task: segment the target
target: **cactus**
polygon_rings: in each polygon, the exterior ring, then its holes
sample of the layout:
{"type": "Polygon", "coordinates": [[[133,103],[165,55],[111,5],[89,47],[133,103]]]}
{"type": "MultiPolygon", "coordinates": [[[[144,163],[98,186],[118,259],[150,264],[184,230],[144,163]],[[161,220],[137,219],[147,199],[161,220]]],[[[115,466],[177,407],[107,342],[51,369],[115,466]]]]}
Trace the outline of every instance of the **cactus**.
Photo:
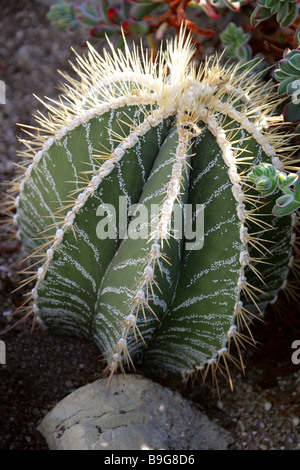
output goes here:
{"type": "Polygon", "coordinates": [[[33,286],[20,309],[26,315],[32,314],[37,322],[56,333],[80,336],[96,343],[107,361],[106,371],[112,377],[115,372],[135,365],[158,376],[190,377],[194,373],[228,369],[228,360],[238,363],[232,355],[232,344],[238,349],[253,337],[248,323],[255,317],[262,315],[269,302],[274,302],[280,290],[288,286],[288,275],[296,245],[294,231],[297,221],[296,213],[279,217],[271,214],[278,192],[261,199],[247,173],[251,167],[263,162],[272,164],[280,171],[294,168],[290,140],[272,117],[275,111],[277,93],[257,79],[239,71],[239,65],[221,65],[219,57],[207,59],[197,70],[194,65],[192,40],[182,31],[179,37],[167,43],[154,60],[137,48],[117,50],[109,43],[111,51],[99,55],[90,44],[87,58],[77,56],[76,70],[81,80],[65,77],[68,82],[59,101],[45,103],[49,116],[37,115],[38,124],[36,132],[29,128],[30,138],[24,141],[26,148],[22,153],[28,164],[9,192],[6,211],[14,213],[12,221],[33,263],[22,270],[26,275],[21,287],[31,282],[33,286]],[[157,209],[152,218],[148,217],[152,207],[157,209]],[[204,213],[204,231],[199,230],[204,213]]]}

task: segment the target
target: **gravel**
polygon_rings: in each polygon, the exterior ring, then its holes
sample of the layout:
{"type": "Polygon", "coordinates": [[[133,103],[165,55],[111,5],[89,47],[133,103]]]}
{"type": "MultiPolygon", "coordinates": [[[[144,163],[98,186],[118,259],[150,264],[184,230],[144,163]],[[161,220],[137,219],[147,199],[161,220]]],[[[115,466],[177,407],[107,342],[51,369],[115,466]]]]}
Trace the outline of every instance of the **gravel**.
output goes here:
{"type": "MultiPolygon", "coordinates": [[[[72,391],[99,378],[103,366],[99,352],[93,345],[80,339],[46,334],[32,328],[32,320],[28,319],[11,329],[9,315],[19,304],[24,293],[20,290],[14,292],[20,279],[17,273],[20,268],[19,263],[22,258],[22,249],[18,242],[7,240],[3,237],[1,241],[0,268],[0,337],[6,344],[6,365],[0,365],[0,449],[47,450],[46,442],[36,428],[44,416],[55,404],[72,391]]],[[[285,302],[285,308],[281,307],[278,313],[268,312],[265,323],[259,322],[252,330],[259,343],[257,349],[253,348],[242,352],[245,369],[245,374],[235,367],[229,368],[234,388],[232,392],[224,376],[218,379],[219,391],[208,382],[203,387],[198,383],[188,384],[181,392],[212,420],[229,431],[233,437],[232,449],[251,450],[300,450],[300,408],[300,369],[291,362],[292,342],[300,338],[299,304],[285,302]]],[[[0,79],[6,83],[6,104],[0,105],[1,138],[0,143],[0,181],[10,180],[15,174],[16,152],[22,147],[17,138],[25,135],[16,123],[34,125],[33,113],[43,108],[33,95],[55,98],[57,94],[56,84],[62,80],[56,69],[72,72],[67,61],[74,58],[70,46],[83,53],[82,39],[70,36],[51,27],[46,17],[47,7],[32,0],[23,1],[11,0],[0,4],[0,79]]]]}

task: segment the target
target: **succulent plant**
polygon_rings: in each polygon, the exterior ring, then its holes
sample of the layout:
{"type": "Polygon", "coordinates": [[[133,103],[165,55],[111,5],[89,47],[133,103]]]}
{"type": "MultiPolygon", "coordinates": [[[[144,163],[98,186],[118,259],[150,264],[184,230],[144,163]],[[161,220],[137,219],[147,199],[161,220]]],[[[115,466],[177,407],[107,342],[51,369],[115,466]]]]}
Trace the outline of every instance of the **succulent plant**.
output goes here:
{"type": "Polygon", "coordinates": [[[243,61],[249,61],[252,56],[252,51],[251,47],[248,43],[250,38],[250,34],[244,32],[242,28],[237,26],[232,22],[228,24],[228,25],[224,31],[220,34],[220,38],[223,44],[226,48],[226,55],[229,57],[235,57],[243,61]]]}
{"type": "Polygon", "coordinates": [[[280,26],[280,27],[285,28],[291,25],[295,20],[299,12],[299,0],[257,0],[257,4],[251,16],[250,20],[252,25],[256,26],[260,23],[276,14],[276,19],[280,26]]]}
{"type": "Polygon", "coordinates": [[[300,134],[300,48],[291,50],[287,48],[283,54],[283,58],[278,63],[278,67],[274,72],[275,78],[279,83],[278,91],[280,95],[285,95],[291,98],[284,108],[283,112],[285,121],[294,123],[296,126],[296,132],[300,134]]]}
{"type": "Polygon", "coordinates": [[[60,30],[64,30],[75,31],[79,28],[79,21],[76,19],[73,4],[62,0],[61,0],[56,4],[52,5],[47,15],[48,19],[51,20],[52,24],[60,30]]]}
{"type": "Polygon", "coordinates": [[[65,93],[53,104],[45,103],[49,116],[39,115],[36,134],[30,127],[31,138],[24,141],[26,148],[22,154],[28,163],[8,194],[6,211],[14,213],[12,221],[33,263],[22,272],[28,275],[20,287],[32,282],[33,286],[20,310],[54,332],[81,336],[97,344],[107,361],[106,371],[110,374],[136,364],[140,369],[155,374],[186,378],[202,370],[205,377],[209,371],[227,370],[234,343],[238,348],[252,337],[248,324],[254,317],[262,315],[268,303],[276,300],[279,291],[288,285],[287,277],[292,264],[297,218],[295,214],[279,217],[270,214],[277,196],[276,192],[261,199],[247,174],[249,167],[263,162],[273,164],[277,170],[288,171],[294,164],[284,147],[291,153],[288,137],[274,125],[268,126],[276,107],[276,92],[270,90],[270,86],[239,72],[239,65],[221,66],[219,57],[209,58],[196,70],[192,58],[195,51],[183,31],[179,38],[169,42],[154,61],[139,48],[107,51],[101,57],[91,45],[87,57],[78,57],[74,67],[81,77],[79,81],[66,77],[65,93]]]}
{"type": "Polygon", "coordinates": [[[277,199],[274,207],[272,213],[279,216],[286,215],[294,212],[300,208],[300,169],[297,174],[291,173],[287,175],[285,172],[279,172],[272,164],[262,163],[253,168],[248,175],[250,181],[254,182],[258,191],[260,191],[263,196],[267,196],[273,194],[278,187],[284,194],[277,199]],[[290,189],[294,184],[294,192],[290,189]]]}
{"type": "MultiPolygon", "coordinates": [[[[133,35],[145,35],[151,48],[156,49],[156,41],[161,42],[165,31],[169,27],[174,28],[177,35],[179,35],[181,23],[184,23],[187,30],[191,32],[194,36],[201,35],[209,37],[214,36],[215,32],[210,29],[201,29],[191,20],[187,18],[185,11],[187,6],[200,7],[199,3],[186,0],[171,0],[167,1],[159,0],[110,0],[105,2],[104,0],[85,0],[69,1],[61,0],[56,4],[52,5],[47,16],[53,25],[63,30],[75,31],[82,27],[88,27],[89,31],[89,42],[94,43],[100,38],[107,36],[126,34],[126,36],[133,35]],[[149,15],[155,10],[159,8],[160,15],[156,17],[149,15]]],[[[211,15],[211,11],[218,12],[214,6],[207,8],[205,3],[204,8],[205,12],[211,15]]],[[[201,43],[194,38],[194,43],[199,45],[201,43]]],[[[119,48],[123,44],[119,42],[119,48]]],[[[216,17],[221,17],[218,13],[216,17]]]]}
{"type": "Polygon", "coordinates": [[[120,35],[122,30],[126,35],[135,34],[147,34],[149,31],[149,25],[143,20],[143,16],[149,13],[161,3],[159,0],[131,0],[130,2],[122,0],[119,1],[113,0],[106,1],[102,0],[97,0],[97,2],[85,1],[76,1],[70,2],[62,0],[51,6],[47,16],[54,26],[62,30],[75,31],[84,26],[89,29],[89,35],[90,39],[94,40],[112,35],[120,35]]]}
{"type": "Polygon", "coordinates": [[[234,23],[230,22],[223,32],[220,34],[220,38],[225,49],[224,52],[227,57],[232,58],[238,59],[241,63],[241,72],[246,69],[252,74],[256,74],[260,73],[261,77],[266,74],[267,68],[267,63],[263,59],[262,54],[257,54],[252,58],[252,48],[248,43],[250,39],[250,34],[244,32],[243,28],[235,25],[234,23]]]}

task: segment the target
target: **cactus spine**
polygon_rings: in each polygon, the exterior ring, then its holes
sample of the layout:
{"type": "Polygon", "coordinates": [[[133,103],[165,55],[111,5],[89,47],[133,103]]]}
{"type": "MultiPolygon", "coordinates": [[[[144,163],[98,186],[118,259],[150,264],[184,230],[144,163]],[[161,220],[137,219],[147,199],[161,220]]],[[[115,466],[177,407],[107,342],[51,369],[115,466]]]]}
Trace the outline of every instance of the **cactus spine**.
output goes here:
{"type": "Polygon", "coordinates": [[[249,168],[262,162],[271,163],[280,171],[295,169],[288,137],[274,123],[272,116],[276,107],[276,91],[239,71],[239,66],[222,67],[217,57],[207,60],[197,71],[192,59],[194,51],[190,41],[183,34],[169,43],[155,61],[147,59],[142,49],[104,51],[103,58],[90,46],[87,59],[77,56],[76,70],[82,80],[77,81],[66,76],[64,96],[52,106],[48,104],[49,117],[38,116],[38,132],[25,142],[27,148],[24,152],[28,165],[10,192],[7,210],[17,209],[12,221],[18,228],[17,234],[29,251],[34,265],[24,270],[29,276],[22,285],[34,280],[34,286],[21,307],[54,332],[79,335],[95,342],[107,358],[107,371],[111,374],[141,359],[143,367],[160,375],[167,372],[184,377],[198,371],[227,367],[232,341],[239,347],[245,336],[242,327],[247,327],[253,317],[262,315],[268,303],[275,301],[280,289],[286,286],[296,244],[294,231],[297,221],[296,213],[279,218],[270,214],[277,194],[261,199],[247,175],[249,168]],[[204,234],[201,249],[187,249],[184,237],[176,237],[174,215],[175,204],[180,208],[181,224],[188,216],[184,208],[190,203],[194,229],[200,204],[204,205],[204,234]],[[126,222],[128,232],[121,240],[119,229],[122,217],[119,207],[120,195],[128,204],[148,209],[156,204],[159,208],[155,221],[148,222],[148,236],[138,238],[138,217],[134,212],[126,222]],[[108,215],[100,224],[111,220],[113,236],[99,238],[99,216],[106,207],[108,215]],[[109,211],[116,207],[116,215],[109,211]]]}

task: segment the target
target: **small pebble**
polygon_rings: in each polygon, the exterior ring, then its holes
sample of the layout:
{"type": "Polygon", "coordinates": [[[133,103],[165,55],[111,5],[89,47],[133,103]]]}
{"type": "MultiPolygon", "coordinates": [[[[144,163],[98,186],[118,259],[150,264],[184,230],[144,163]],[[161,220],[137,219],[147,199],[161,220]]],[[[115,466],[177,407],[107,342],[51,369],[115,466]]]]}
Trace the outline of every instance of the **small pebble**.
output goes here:
{"type": "Polygon", "coordinates": [[[259,418],[258,423],[259,428],[264,429],[265,427],[265,423],[261,418],[260,420],[259,418]]]}
{"type": "Polygon", "coordinates": [[[271,403],[267,401],[264,403],[264,407],[266,411],[269,411],[272,407],[272,403],[271,403]]]}
{"type": "Polygon", "coordinates": [[[298,426],[298,425],[300,421],[300,419],[297,417],[293,417],[292,422],[294,426],[298,426]]]}

